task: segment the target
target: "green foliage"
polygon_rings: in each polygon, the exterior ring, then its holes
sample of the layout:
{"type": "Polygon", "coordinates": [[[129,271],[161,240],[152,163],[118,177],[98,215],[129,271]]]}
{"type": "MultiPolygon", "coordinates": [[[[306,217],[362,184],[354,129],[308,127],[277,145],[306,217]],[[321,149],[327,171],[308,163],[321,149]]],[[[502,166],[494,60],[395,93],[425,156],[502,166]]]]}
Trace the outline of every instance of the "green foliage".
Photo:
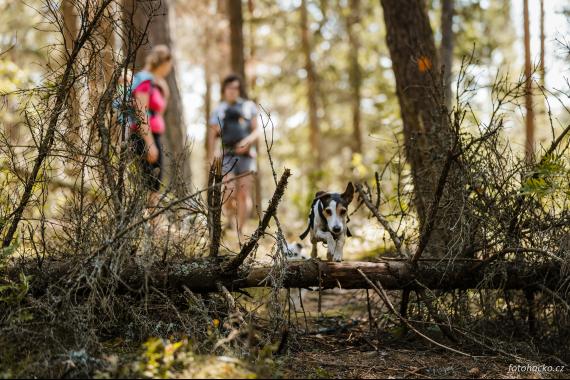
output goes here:
{"type": "Polygon", "coordinates": [[[172,369],[177,363],[177,361],[181,361],[185,358],[182,352],[177,352],[183,347],[184,343],[181,341],[172,343],[164,341],[158,338],[150,338],[144,345],[145,349],[142,360],[133,364],[136,372],[141,373],[144,377],[151,378],[168,378],[172,377],[172,369]]]}
{"type": "Polygon", "coordinates": [[[521,194],[528,194],[535,195],[541,198],[551,194],[561,192],[570,197],[569,177],[570,172],[565,161],[560,157],[550,155],[543,158],[543,159],[528,176],[523,182],[521,192],[521,194]]]}
{"type": "MultiPolygon", "coordinates": [[[[32,319],[32,316],[30,312],[23,308],[13,308],[14,306],[18,306],[24,299],[28,293],[29,289],[29,283],[32,277],[26,276],[23,272],[19,274],[19,281],[13,281],[8,278],[0,278],[0,307],[12,307],[13,313],[6,313],[5,316],[10,323],[18,323],[28,321],[32,319]]],[[[4,269],[10,256],[15,252],[19,244],[17,242],[7,247],[0,248],[0,270],[4,269]]]]}
{"type": "Polygon", "coordinates": [[[119,365],[119,360],[115,355],[107,358],[108,364],[106,370],[96,372],[96,378],[113,378],[117,377],[140,378],[158,378],[162,379],[175,378],[225,378],[229,379],[240,378],[255,379],[256,375],[240,360],[224,356],[217,356],[199,355],[194,352],[193,345],[188,340],[172,341],[152,337],[143,344],[143,349],[139,356],[130,363],[124,366],[119,365]]]}
{"type": "Polygon", "coordinates": [[[322,379],[329,379],[334,377],[334,374],[333,374],[327,370],[322,368],[323,367],[316,367],[314,371],[315,371],[314,375],[315,376],[311,378],[322,379]]]}
{"type": "Polygon", "coordinates": [[[29,282],[30,278],[22,273],[20,273],[18,282],[14,282],[10,281],[5,285],[0,285],[0,303],[4,303],[8,305],[15,305],[20,303],[25,297],[28,292],[29,288],[29,282]]]}

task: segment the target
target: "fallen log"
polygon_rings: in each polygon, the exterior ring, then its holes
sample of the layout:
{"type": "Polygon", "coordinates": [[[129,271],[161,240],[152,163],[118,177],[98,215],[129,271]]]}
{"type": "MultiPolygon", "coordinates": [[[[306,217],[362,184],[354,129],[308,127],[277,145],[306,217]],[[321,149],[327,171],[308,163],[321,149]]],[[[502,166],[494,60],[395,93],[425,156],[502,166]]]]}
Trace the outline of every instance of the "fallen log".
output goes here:
{"type": "MultiPolygon", "coordinates": [[[[373,281],[379,281],[386,290],[419,289],[427,288],[444,290],[481,288],[486,289],[525,289],[543,286],[553,289],[558,287],[561,276],[560,267],[554,264],[524,265],[504,262],[481,271],[472,271],[474,262],[456,263],[449,265],[420,262],[416,270],[405,261],[353,262],[327,262],[308,260],[288,263],[284,280],[284,288],[297,288],[320,287],[324,289],[336,288],[353,289],[364,289],[370,287],[357,270],[361,270],[373,281]]],[[[153,278],[159,284],[164,284],[170,289],[182,289],[183,285],[196,292],[211,292],[217,290],[217,282],[222,283],[229,291],[245,288],[271,286],[271,280],[268,276],[271,270],[270,266],[253,267],[230,274],[221,272],[213,267],[194,262],[173,266],[167,271],[155,271],[153,278]]]]}
{"type": "MultiPolygon", "coordinates": [[[[429,288],[442,290],[491,289],[516,289],[539,290],[545,287],[554,291],[559,287],[562,276],[561,267],[555,263],[530,264],[506,262],[497,262],[490,266],[480,266],[478,260],[447,262],[420,261],[415,268],[406,261],[391,260],[374,262],[328,262],[309,260],[305,261],[292,261],[287,264],[283,285],[287,288],[299,288],[320,287],[324,289],[336,288],[351,289],[368,289],[371,285],[360,275],[359,269],[373,282],[380,282],[385,290],[412,290],[429,288]]],[[[120,274],[123,292],[139,292],[151,285],[166,292],[181,292],[186,288],[198,293],[217,292],[221,284],[230,291],[247,288],[272,286],[270,275],[272,266],[243,266],[238,270],[227,272],[222,269],[230,258],[222,256],[196,259],[190,261],[164,264],[158,262],[148,270],[134,263],[127,264],[120,274]]],[[[14,270],[9,277],[16,281],[21,271],[32,276],[31,291],[36,294],[45,292],[50,284],[65,279],[69,282],[76,283],[71,279],[79,272],[70,265],[50,265],[45,262],[42,271],[38,272],[31,268],[14,270]]]]}

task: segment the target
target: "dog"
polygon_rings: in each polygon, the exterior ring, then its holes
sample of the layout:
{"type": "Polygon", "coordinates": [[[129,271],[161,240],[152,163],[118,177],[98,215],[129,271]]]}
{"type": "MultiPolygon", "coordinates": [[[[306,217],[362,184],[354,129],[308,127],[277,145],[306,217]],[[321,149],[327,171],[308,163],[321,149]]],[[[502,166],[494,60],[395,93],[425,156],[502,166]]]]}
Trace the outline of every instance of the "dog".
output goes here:
{"type": "Polygon", "coordinates": [[[287,261],[303,260],[307,260],[308,258],[303,252],[304,246],[301,244],[297,242],[293,243],[283,243],[282,246],[283,252],[285,253],[287,261]]]}
{"type": "Polygon", "coordinates": [[[348,215],[348,207],[354,196],[354,186],[350,181],[342,194],[321,191],[317,192],[311,206],[308,222],[308,228],[300,235],[301,241],[310,233],[310,240],[312,244],[311,258],[317,258],[317,242],[325,243],[327,247],[327,260],[338,262],[342,261],[343,249],[346,238],[352,236],[347,224],[349,220],[348,215]]]}

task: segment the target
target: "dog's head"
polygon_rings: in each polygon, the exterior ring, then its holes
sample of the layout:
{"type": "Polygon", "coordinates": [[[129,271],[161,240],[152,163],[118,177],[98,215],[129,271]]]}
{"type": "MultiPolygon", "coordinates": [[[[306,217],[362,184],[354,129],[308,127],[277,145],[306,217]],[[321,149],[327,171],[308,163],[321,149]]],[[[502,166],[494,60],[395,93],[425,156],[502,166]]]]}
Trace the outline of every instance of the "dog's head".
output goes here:
{"type": "Polygon", "coordinates": [[[346,189],[342,194],[336,193],[328,193],[320,191],[316,193],[316,198],[320,199],[319,209],[319,213],[326,221],[328,229],[334,236],[339,236],[347,231],[347,227],[348,207],[352,200],[354,195],[354,189],[353,184],[349,182],[346,189]]]}

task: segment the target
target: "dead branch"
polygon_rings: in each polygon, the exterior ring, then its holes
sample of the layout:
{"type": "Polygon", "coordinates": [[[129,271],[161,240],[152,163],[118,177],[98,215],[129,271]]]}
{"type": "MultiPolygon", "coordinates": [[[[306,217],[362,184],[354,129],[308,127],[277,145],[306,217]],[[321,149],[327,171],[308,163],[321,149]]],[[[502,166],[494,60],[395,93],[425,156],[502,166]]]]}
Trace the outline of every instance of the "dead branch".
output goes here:
{"type": "Polygon", "coordinates": [[[286,188],[288,179],[291,174],[289,169],[286,168],[278,183],[275,191],[267,209],[258,227],[254,233],[241,249],[240,253],[233,258],[223,266],[223,271],[227,272],[235,270],[240,266],[257,245],[258,241],[263,235],[272,217],[276,214],[277,208],[286,188]]]}
{"type": "Polygon", "coordinates": [[[444,345],[439,343],[425,335],[419,331],[405,318],[399,313],[396,310],[390,301],[388,296],[380,282],[373,283],[359,268],[358,271],[362,276],[369,284],[372,288],[381,298],[389,308],[392,312],[395,315],[409,328],[417,335],[426,340],[440,347],[458,354],[470,357],[473,356],[463,352],[444,345]]]}

